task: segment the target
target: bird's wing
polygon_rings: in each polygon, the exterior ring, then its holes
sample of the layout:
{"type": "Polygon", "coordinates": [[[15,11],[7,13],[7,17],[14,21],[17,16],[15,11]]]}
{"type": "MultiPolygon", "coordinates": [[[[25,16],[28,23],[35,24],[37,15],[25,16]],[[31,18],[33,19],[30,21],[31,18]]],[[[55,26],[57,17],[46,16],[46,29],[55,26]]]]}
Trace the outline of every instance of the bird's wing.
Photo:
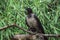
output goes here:
{"type": "Polygon", "coordinates": [[[36,15],[34,15],[35,20],[37,21],[38,27],[42,33],[45,33],[42,25],[40,21],[36,15]]]}
{"type": "Polygon", "coordinates": [[[36,20],[38,25],[42,26],[41,22],[40,21],[36,15],[34,15],[35,20],[36,20]]]}

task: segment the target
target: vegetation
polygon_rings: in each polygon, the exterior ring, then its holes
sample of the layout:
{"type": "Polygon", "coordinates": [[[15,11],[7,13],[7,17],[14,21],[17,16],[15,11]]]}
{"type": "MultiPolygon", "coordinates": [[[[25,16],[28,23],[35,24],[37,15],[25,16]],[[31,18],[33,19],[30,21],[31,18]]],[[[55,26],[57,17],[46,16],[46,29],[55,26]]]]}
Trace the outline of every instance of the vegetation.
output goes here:
{"type": "MultiPolygon", "coordinates": [[[[14,23],[15,23],[24,28],[27,29],[27,26],[25,24],[25,15],[26,17],[25,12],[25,7],[31,7],[34,13],[37,15],[41,22],[45,31],[45,33],[50,34],[59,34],[60,32],[60,0],[0,0],[0,28],[6,26],[6,25],[10,25],[14,23]]],[[[11,40],[9,38],[10,35],[19,34],[27,34],[27,33],[15,27],[10,27],[12,28],[9,28],[5,30],[0,31],[0,40],[11,40]],[[4,39],[4,38],[5,38],[6,39],[4,39]]],[[[49,40],[59,40],[59,38],[57,38],[49,37],[49,40]]]]}

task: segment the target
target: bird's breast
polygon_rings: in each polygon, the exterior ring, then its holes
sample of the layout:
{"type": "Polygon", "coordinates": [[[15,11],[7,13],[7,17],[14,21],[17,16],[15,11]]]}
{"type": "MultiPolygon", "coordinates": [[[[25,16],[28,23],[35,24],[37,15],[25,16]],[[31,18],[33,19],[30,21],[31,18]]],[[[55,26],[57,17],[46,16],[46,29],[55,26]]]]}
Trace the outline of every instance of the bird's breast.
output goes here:
{"type": "Polygon", "coordinates": [[[37,26],[37,22],[34,17],[30,17],[32,18],[27,18],[27,22],[30,27],[36,27],[37,26]]]}

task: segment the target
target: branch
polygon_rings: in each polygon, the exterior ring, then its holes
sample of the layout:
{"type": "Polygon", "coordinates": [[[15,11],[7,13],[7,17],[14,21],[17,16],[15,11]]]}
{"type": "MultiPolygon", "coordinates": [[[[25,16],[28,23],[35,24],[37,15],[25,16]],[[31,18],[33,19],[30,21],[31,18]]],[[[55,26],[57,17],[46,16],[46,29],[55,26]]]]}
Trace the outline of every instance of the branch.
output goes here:
{"type": "Polygon", "coordinates": [[[26,34],[19,34],[15,35],[11,37],[10,36],[10,40],[31,40],[36,39],[36,35],[32,35],[26,34]]]}
{"type": "Polygon", "coordinates": [[[60,34],[36,34],[37,36],[41,36],[52,37],[60,37],[60,34]]]}
{"type": "Polygon", "coordinates": [[[16,27],[28,33],[33,34],[37,34],[30,31],[27,31],[27,30],[15,24],[13,24],[11,25],[5,26],[1,28],[0,27],[0,31],[3,30],[4,30],[11,27],[16,27]]]}
{"type": "Polygon", "coordinates": [[[11,25],[5,26],[1,28],[0,27],[0,31],[3,30],[7,29],[8,28],[16,26],[13,24],[11,25]]]}
{"type": "Polygon", "coordinates": [[[34,34],[35,36],[35,34],[44,36],[51,37],[60,37],[60,34],[40,34],[34,33],[30,31],[28,31],[25,29],[15,24],[10,25],[6,26],[5,26],[1,28],[0,27],[0,31],[3,30],[4,30],[11,27],[16,27],[22,30],[31,34],[34,34]]]}
{"type": "MultiPolygon", "coordinates": [[[[59,36],[55,34],[56,35],[52,34],[38,34],[34,35],[24,34],[16,34],[18,35],[13,35],[15,36],[9,38],[12,40],[18,40],[16,39],[20,40],[24,39],[25,40],[27,39],[32,40],[41,40],[42,35],[43,36],[52,37],[58,36],[57,37],[59,36]]],[[[42,38],[42,40],[43,40],[43,39],[42,38]]]]}
{"type": "Polygon", "coordinates": [[[23,28],[18,26],[18,25],[15,26],[22,30],[28,33],[33,34],[37,34],[30,31],[27,31],[27,30],[23,28]]]}

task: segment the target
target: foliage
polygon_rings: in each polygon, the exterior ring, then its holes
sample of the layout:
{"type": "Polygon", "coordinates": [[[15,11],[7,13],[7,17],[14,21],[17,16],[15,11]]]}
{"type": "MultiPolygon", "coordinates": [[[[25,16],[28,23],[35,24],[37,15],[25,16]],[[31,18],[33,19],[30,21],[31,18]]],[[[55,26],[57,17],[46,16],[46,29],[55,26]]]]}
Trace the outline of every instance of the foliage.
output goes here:
{"type": "MultiPolygon", "coordinates": [[[[26,29],[27,29],[27,26],[25,24],[25,15],[26,17],[25,12],[25,7],[31,7],[34,13],[37,15],[41,22],[45,31],[45,33],[51,34],[49,33],[54,34],[59,34],[60,32],[60,24],[59,26],[60,22],[60,12],[59,14],[60,10],[60,1],[59,0],[55,1],[57,0],[0,0],[0,27],[7,26],[5,25],[10,25],[16,22],[16,24],[17,24],[22,27],[26,29]]],[[[9,28],[5,30],[0,31],[0,40],[11,40],[9,38],[9,35],[20,34],[25,34],[27,33],[17,28],[13,27],[11,28],[9,28]],[[4,38],[5,38],[6,39],[4,39],[4,38]]],[[[51,38],[53,37],[49,38],[49,40],[59,40],[59,38],[51,38]]]]}

